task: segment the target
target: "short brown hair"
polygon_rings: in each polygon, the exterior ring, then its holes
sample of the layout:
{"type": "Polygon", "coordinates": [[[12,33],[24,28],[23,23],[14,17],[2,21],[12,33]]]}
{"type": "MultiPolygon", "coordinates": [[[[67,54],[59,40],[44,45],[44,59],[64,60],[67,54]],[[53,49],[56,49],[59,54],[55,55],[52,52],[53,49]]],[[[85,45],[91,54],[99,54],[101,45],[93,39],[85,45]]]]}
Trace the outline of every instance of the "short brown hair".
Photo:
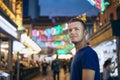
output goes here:
{"type": "Polygon", "coordinates": [[[83,26],[85,30],[87,29],[86,25],[84,21],[78,18],[72,18],[68,23],[74,22],[78,22],[82,23],[83,26]]]}

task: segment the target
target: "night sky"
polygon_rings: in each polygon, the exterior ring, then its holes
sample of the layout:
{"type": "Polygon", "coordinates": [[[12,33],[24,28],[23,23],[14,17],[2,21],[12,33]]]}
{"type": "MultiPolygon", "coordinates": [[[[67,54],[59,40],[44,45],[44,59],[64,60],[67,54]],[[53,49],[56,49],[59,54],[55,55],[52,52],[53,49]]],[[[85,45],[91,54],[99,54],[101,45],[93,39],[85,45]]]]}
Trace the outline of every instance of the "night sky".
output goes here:
{"type": "Polygon", "coordinates": [[[41,11],[40,15],[43,16],[75,16],[80,15],[84,13],[87,13],[87,16],[97,15],[99,11],[96,7],[91,5],[87,0],[39,0],[40,8],[41,8],[40,11],[41,9],[40,13],[41,11]]]}

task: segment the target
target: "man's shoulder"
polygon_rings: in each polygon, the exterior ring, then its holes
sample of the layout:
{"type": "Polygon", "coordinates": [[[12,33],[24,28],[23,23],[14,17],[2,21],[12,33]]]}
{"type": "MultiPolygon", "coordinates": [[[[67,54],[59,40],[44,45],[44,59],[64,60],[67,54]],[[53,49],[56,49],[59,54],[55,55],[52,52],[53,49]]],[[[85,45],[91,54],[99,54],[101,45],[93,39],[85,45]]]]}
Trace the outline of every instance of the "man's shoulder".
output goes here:
{"type": "Polygon", "coordinates": [[[92,48],[93,47],[87,46],[84,51],[87,53],[95,53],[96,55],[96,51],[92,48]]]}

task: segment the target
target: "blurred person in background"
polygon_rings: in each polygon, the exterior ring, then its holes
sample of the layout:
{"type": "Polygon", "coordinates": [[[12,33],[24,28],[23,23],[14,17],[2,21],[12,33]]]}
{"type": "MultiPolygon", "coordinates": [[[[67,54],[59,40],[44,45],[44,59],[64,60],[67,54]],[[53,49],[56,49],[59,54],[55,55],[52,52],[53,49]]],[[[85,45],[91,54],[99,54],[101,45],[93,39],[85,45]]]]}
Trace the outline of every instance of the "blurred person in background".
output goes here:
{"type": "Polygon", "coordinates": [[[60,74],[59,76],[60,70],[60,61],[58,59],[58,54],[56,58],[56,59],[52,61],[51,68],[53,72],[53,80],[61,80],[60,79],[60,74]],[[57,79],[56,78],[57,76],[57,79]]]}
{"type": "Polygon", "coordinates": [[[103,80],[112,80],[112,76],[111,78],[110,73],[114,72],[113,71],[114,66],[112,65],[112,61],[111,60],[113,59],[109,58],[108,58],[103,65],[103,80]]]}
{"type": "Polygon", "coordinates": [[[6,69],[7,67],[7,60],[3,58],[2,57],[1,64],[1,68],[2,68],[6,69]]]}
{"type": "Polygon", "coordinates": [[[98,57],[96,53],[91,47],[87,45],[86,37],[87,33],[86,25],[85,24],[81,19],[77,18],[74,18],[70,20],[68,24],[68,29],[71,41],[75,44],[75,47],[77,52],[74,57],[72,62],[71,67],[70,80],[100,80],[100,70],[98,57]]]}
{"type": "Polygon", "coordinates": [[[68,73],[67,72],[67,60],[63,60],[63,66],[64,74],[68,73]]]}
{"type": "Polygon", "coordinates": [[[46,59],[44,59],[41,65],[42,65],[42,75],[44,76],[48,75],[47,74],[48,62],[47,64],[46,59]]]}
{"type": "Polygon", "coordinates": [[[71,69],[71,65],[73,57],[72,56],[68,62],[68,71],[70,74],[71,69]]]}

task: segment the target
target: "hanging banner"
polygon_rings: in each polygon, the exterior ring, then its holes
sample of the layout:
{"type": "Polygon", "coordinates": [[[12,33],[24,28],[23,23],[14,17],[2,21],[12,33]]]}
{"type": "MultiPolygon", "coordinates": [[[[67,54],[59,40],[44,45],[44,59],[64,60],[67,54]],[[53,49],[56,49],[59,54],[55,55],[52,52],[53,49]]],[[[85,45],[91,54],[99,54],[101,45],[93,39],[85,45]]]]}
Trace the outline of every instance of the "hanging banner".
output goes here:
{"type": "Polygon", "coordinates": [[[52,36],[52,39],[55,41],[66,40],[70,40],[70,38],[68,34],[61,34],[63,35],[52,36]]]}
{"type": "Polygon", "coordinates": [[[38,43],[40,47],[45,48],[60,49],[64,49],[69,50],[69,48],[71,48],[69,44],[70,43],[70,39],[67,29],[68,31],[68,24],[61,24],[63,25],[58,25],[52,28],[48,28],[44,30],[38,29],[39,30],[36,29],[32,30],[32,38],[35,42],[36,40],[36,43],[38,43]]]}
{"type": "Polygon", "coordinates": [[[50,28],[48,28],[45,30],[45,34],[48,38],[49,37],[51,36],[51,32],[52,32],[50,28]]]}

